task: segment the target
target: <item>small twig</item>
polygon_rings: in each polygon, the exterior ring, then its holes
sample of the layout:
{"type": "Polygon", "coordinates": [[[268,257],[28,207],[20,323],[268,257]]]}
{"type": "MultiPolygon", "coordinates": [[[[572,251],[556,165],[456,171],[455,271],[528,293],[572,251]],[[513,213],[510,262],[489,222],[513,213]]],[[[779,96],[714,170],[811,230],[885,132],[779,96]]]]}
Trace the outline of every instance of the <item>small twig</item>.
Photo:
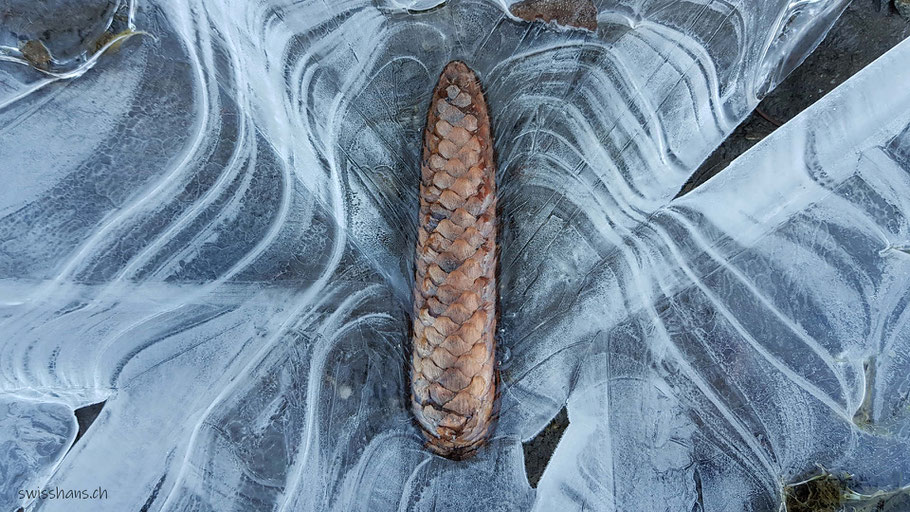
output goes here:
{"type": "Polygon", "coordinates": [[[780,127],[783,123],[779,122],[772,118],[761,110],[760,108],[756,107],[755,112],[761,117],[772,124],[776,127],[780,127]]]}

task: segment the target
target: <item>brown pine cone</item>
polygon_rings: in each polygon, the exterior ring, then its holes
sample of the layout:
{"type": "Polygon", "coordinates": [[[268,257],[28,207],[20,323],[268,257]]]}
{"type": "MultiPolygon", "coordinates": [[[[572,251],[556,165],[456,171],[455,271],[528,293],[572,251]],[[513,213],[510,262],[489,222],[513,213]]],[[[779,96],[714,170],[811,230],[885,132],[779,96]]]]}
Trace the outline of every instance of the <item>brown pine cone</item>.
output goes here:
{"type": "Polygon", "coordinates": [[[489,118],[481,87],[474,73],[463,62],[453,61],[445,67],[432,97],[425,131],[421,171],[419,227],[418,231],[412,343],[411,392],[412,409],[428,440],[427,447],[438,454],[455,460],[470,457],[492,432],[496,391],[495,352],[496,300],[496,220],[495,169],[489,118]]]}

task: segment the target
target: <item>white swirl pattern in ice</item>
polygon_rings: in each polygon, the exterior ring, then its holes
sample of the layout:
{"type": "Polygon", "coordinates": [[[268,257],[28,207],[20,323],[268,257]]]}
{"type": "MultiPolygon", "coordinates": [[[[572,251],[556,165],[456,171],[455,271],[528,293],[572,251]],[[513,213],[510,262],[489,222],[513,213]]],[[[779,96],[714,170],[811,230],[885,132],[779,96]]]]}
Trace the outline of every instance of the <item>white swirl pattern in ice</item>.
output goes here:
{"type": "MultiPolygon", "coordinates": [[[[897,485],[910,467],[910,328],[910,90],[868,96],[885,74],[894,83],[910,83],[910,42],[901,45],[692,193],[673,199],[691,173],[752,108],[818,41],[845,5],[844,1],[651,0],[600,2],[597,33],[514,20],[500,1],[173,1],[129,3],[58,2],[42,12],[50,24],[80,23],[80,33],[101,33],[115,20],[144,32],[115,52],[117,39],[82,57],[65,36],[49,47],[57,61],[50,70],[36,70],[9,40],[0,40],[0,402],[7,411],[0,435],[0,506],[56,510],[774,510],[782,483],[821,464],[851,471],[870,485],[897,485]],[[430,93],[445,62],[465,60],[484,82],[495,132],[502,211],[501,293],[502,411],[494,439],[475,459],[454,463],[425,452],[407,408],[406,362],[421,135],[430,93]],[[521,442],[534,437],[566,403],[571,423],[535,491],[524,476],[521,442]],[[19,500],[17,488],[109,489],[107,501],[19,500]],[[105,400],[103,412],[77,444],[72,409],[105,400]]],[[[5,34],[28,36],[43,22],[24,15],[31,3],[8,0],[5,34]]]]}

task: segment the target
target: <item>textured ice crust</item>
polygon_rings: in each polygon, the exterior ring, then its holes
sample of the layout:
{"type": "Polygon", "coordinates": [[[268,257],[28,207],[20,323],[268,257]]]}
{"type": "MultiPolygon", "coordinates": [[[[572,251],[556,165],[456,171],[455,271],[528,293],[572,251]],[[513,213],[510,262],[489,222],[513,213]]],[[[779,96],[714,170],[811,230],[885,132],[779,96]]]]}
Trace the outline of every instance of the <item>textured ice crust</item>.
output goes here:
{"type": "MultiPolygon", "coordinates": [[[[132,39],[118,51],[80,56],[73,38],[54,38],[55,75],[32,69],[16,53],[16,43],[69,20],[96,34],[124,7],[95,7],[96,18],[74,16],[72,2],[5,22],[0,39],[0,372],[0,507],[47,511],[106,510],[767,510],[777,509],[780,483],[822,465],[853,472],[859,485],[896,486],[910,469],[910,360],[910,90],[898,87],[873,95],[883,83],[910,84],[910,43],[904,43],[691,194],[672,200],[689,175],[771,87],[812,49],[846,2],[601,1],[596,33],[515,20],[503,2],[458,1],[214,2],[175,0],[125,6],[135,27],[155,36],[132,39]],[[502,411],[493,441],[471,461],[456,463],[428,454],[406,408],[405,356],[416,221],[420,139],[430,94],[443,65],[454,58],[468,62],[485,84],[497,145],[502,216],[501,291],[502,411]],[[532,438],[566,402],[571,423],[536,491],[526,483],[520,442],[532,438]],[[34,487],[109,490],[106,501],[18,500],[14,490],[34,487]],[[72,409],[104,400],[107,405],[84,437],[67,452],[75,433],[72,409]]],[[[31,2],[6,0],[6,12],[26,11],[31,2]]]]}

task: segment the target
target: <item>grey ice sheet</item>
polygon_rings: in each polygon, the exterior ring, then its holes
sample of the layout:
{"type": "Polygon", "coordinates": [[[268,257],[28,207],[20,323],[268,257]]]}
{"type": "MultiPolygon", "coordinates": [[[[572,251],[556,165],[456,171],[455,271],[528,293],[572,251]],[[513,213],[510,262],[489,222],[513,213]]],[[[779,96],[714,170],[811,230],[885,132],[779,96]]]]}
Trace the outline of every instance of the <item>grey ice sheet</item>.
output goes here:
{"type": "Polygon", "coordinates": [[[813,48],[845,5],[844,1],[599,1],[597,33],[512,19],[505,3],[457,0],[447,2],[180,0],[126,4],[55,2],[39,10],[31,2],[4,0],[0,49],[0,407],[0,503],[3,510],[229,511],[268,510],[777,510],[782,483],[822,465],[854,472],[859,483],[890,488],[910,471],[910,346],[910,86],[881,91],[881,83],[910,84],[910,43],[904,42],[692,193],[673,199],[691,173],[778,81],[813,48]],[[501,324],[502,411],[494,440],[472,461],[454,463],[426,453],[407,409],[405,362],[421,134],[430,93],[442,66],[453,58],[467,61],[484,82],[494,124],[502,209],[501,324]],[[570,424],[536,490],[526,483],[521,449],[567,402],[570,424]],[[107,500],[19,500],[18,488],[108,489],[107,500]],[[16,41],[43,36],[57,61],[42,72],[25,63],[16,41]],[[101,415],[74,448],[75,408],[106,400],[101,415]],[[142,31],[114,52],[89,44],[112,25],[142,31]]]}

